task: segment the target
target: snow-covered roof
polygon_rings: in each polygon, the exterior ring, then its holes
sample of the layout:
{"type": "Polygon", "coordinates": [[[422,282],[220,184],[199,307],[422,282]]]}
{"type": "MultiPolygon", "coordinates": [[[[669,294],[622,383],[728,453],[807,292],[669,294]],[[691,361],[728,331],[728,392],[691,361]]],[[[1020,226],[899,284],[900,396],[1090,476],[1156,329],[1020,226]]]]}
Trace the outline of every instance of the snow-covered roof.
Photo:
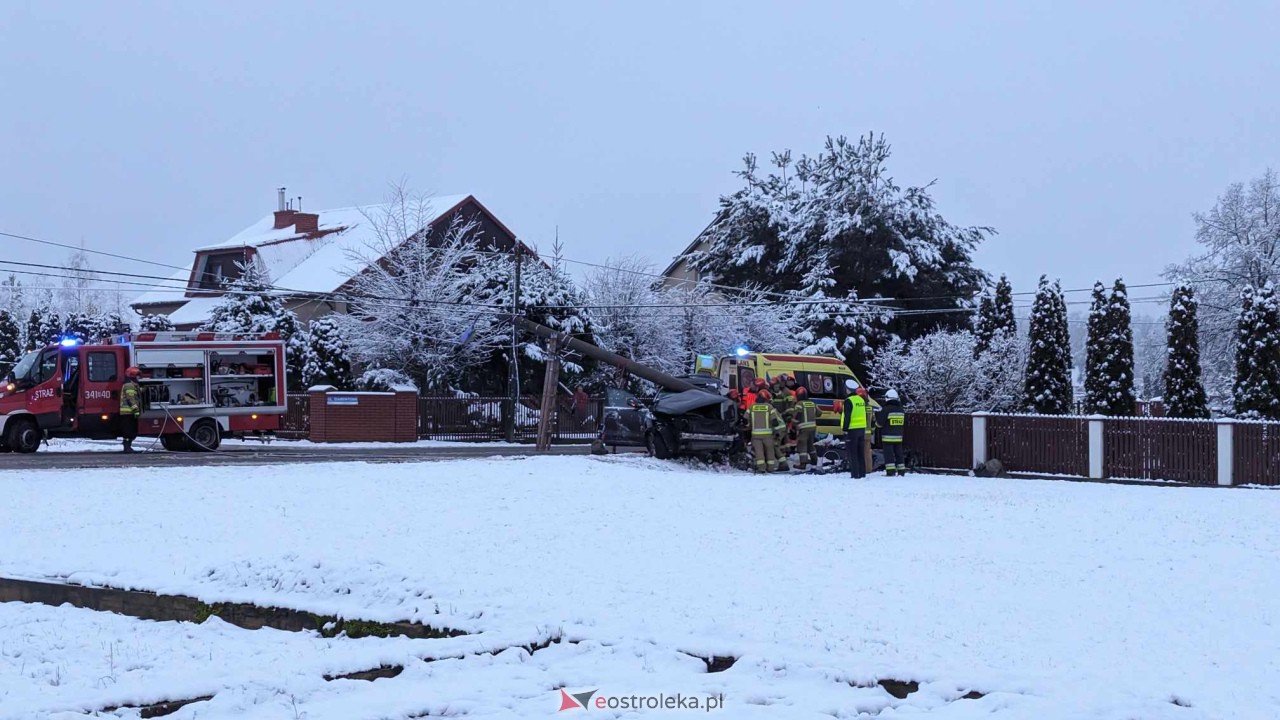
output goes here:
{"type": "MultiPolygon", "coordinates": [[[[351,254],[363,252],[373,237],[366,214],[376,211],[382,206],[370,205],[318,211],[318,230],[311,233],[299,233],[293,225],[276,230],[274,214],[269,214],[224,242],[194,248],[193,267],[203,252],[252,247],[273,285],[284,290],[306,293],[330,293],[342,286],[350,277],[352,269],[351,254]]],[[[133,301],[134,305],[187,301],[186,305],[169,315],[177,325],[202,322],[217,299],[208,297],[186,298],[178,293],[158,289],[142,294],[133,301]]],[[[466,194],[432,197],[427,215],[435,221],[470,197],[466,194]]],[[[185,287],[194,273],[194,268],[174,273],[170,286],[185,287]]]]}

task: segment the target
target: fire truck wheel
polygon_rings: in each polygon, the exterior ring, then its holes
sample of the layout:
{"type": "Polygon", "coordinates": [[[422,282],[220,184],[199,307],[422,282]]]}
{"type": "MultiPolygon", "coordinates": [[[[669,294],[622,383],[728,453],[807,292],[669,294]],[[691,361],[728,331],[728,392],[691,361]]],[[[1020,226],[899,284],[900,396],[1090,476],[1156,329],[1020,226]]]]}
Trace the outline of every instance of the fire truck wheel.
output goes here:
{"type": "Polygon", "coordinates": [[[33,453],[37,451],[41,440],[41,433],[35,421],[29,418],[23,418],[12,421],[5,435],[5,443],[11,450],[21,453],[33,453]]]}
{"type": "Polygon", "coordinates": [[[211,419],[205,419],[196,423],[189,432],[188,444],[193,451],[214,451],[220,446],[220,431],[216,421],[211,419]]]}

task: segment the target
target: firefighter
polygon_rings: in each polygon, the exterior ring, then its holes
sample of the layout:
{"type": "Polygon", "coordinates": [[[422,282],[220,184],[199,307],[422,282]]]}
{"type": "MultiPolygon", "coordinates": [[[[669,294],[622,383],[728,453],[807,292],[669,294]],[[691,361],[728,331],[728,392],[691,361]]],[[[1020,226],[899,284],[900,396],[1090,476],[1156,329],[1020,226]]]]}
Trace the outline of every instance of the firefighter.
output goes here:
{"type": "Polygon", "coordinates": [[[141,390],[136,381],[140,374],[139,367],[128,367],[125,372],[126,380],[121,389],[120,394],[119,420],[124,453],[134,453],[132,444],[138,433],[138,421],[141,410],[141,390]]]}
{"type": "Polygon", "coordinates": [[[847,458],[852,479],[860,479],[865,477],[864,447],[867,425],[867,403],[860,391],[860,385],[854,379],[847,379],[845,384],[849,394],[844,403],[842,426],[844,431],[847,458]]]}
{"type": "Polygon", "coordinates": [[[749,409],[751,441],[754,458],[754,471],[758,473],[776,471],[779,466],[774,442],[775,428],[780,419],[770,402],[770,393],[766,388],[757,393],[756,402],[749,409]]]}
{"type": "Polygon", "coordinates": [[[885,401],[880,410],[879,424],[882,426],[881,437],[884,446],[886,476],[906,475],[903,447],[903,433],[905,426],[905,413],[896,390],[890,388],[885,395],[885,401]]]}
{"type": "Polygon", "coordinates": [[[784,373],[774,378],[774,382],[771,391],[773,399],[772,401],[773,405],[784,419],[789,421],[794,410],[795,400],[793,391],[789,389],[787,385],[789,376],[784,373]]]}
{"type": "Polygon", "coordinates": [[[820,464],[814,446],[817,430],[817,420],[819,416],[819,409],[815,402],[809,399],[806,388],[801,386],[796,389],[797,403],[796,417],[797,421],[797,440],[798,468],[804,471],[812,458],[815,467],[820,464]]]}

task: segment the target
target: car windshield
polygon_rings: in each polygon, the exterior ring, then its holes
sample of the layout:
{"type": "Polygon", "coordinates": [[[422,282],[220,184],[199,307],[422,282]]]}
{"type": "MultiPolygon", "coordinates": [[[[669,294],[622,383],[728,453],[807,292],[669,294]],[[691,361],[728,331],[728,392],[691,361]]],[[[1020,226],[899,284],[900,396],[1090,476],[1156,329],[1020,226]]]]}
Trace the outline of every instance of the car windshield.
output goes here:
{"type": "Polygon", "coordinates": [[[38,350],[25,354],[14,368],[12,372],[13,377],[19,379],[27,377],[39,357],[40,351],[38,350]]]}

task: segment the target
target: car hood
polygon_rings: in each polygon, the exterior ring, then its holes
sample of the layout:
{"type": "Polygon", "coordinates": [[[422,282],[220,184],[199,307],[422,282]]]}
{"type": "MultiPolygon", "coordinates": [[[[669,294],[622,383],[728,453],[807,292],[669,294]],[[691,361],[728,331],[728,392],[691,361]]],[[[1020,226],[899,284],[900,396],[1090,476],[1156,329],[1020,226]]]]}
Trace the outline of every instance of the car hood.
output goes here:
{"type": "Polygon", "coordinates": [[[664,394],[657,399],[652,409],[657,412],[669,415],[679,415],[710,406],[732,402],[718,394],[695,389],[676,393],[664,394]]]}

